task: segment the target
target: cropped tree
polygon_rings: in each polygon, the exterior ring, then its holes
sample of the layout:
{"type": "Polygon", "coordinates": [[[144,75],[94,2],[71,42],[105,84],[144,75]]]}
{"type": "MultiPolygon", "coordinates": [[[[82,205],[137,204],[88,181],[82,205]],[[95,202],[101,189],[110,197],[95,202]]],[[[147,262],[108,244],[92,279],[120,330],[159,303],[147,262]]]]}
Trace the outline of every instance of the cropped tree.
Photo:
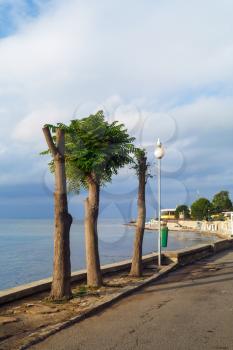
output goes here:
{"type": "Polygon", "coordinates": [[[54,245],[54,256],[53,275],[52,288],[50,297],[54,300],[69,299],[71,296],[71,289],[70,282],[71,274],[70,251],[70,229],[72,222],[72,217],[68,212],[65,163],[65,134],[63,129],[50,126],[44,126],[43,131],[49,149],[50,150],[42,153],[51,153],[53,160],[50,164],[51,168],[55,175],[55,190],[54,194],[55,208],[55,222],[54,245]],[[55,133],[55,135],[51,135],[55,133]]]}
{"type": "Polygon", "coordinates": [[[184,215],[184,219],[190,219],[190,210],[188,206],[186,205],[180,205],[178,206],[177,207],[175,212],[175,216],[177,220],[178,219],[180,218],[180,214],[183,214],[184,215]]]}
{"type": "Polygon", "coordinates": [[[232,210],[232,202],[230,198],[229,193],[228,191],[220,191],[219,193],[215,194],[212,201],[214,213],[221,213],[224,211],[228,211],[232,210]]]}
{"type": "Polygon", "coordinates": [[[117,174],[119,168],[132,162],[131,154],[134,149],[133,144],[134,138],[129,136],[123,124],[117,122],[109,123],[105,121],[103,112],[100,111],[95,114],[80,120],[72,120],[70,125],[67,127],[66,148],[67,176],[70,190],[76,191],[83,187],[88,190],[88,196],[85,202],[85,230],[86,252],[87,278],[87,284],[90,286],[102,286],[102,281],[98,245],[98,239],[97,224],[99,212],[100,192],[100,188],[112,179],[112,176],[117,174]]]}
{"type": "Polygon", "coordinates": [[[209,220],[209,218],[211,214],[213,209],[212,205],[208,199],[204,198],[199,198],[198,200],[194,202],[191,206],[191,214],[193,219],[198,220],[209,220]]]}
{"type": "Polygon", "coordinates": [[[142,274],[142,250],[144,233],[146,216],[145,190],[148,177],[150,176],[148,172],[149,164],[147,162],[147,158],[144,150],[136,149],[135,154],[135,161],[133,167],[135,170],[139,181],[138,194],[138,203],[137,201],[138,209],[138,213],[136,225],[136,231],[134,243],[133,257],[131,266],[130,275],[136,277],[140,277],[142,274]]]}

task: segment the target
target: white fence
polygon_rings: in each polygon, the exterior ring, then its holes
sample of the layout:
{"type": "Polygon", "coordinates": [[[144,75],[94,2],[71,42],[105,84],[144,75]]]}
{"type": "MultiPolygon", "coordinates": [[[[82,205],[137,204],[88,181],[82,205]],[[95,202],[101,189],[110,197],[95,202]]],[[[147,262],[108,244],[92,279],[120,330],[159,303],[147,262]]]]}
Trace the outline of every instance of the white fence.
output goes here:
{"type": "Polygon", "coordinates": [[[199,231],[208,232],[219,233],[228,236],[232,236],[233,234],[233,225],[231,220],[226,220],[228,221],[214,221],[210,222],[204,221],[179,221],[179,223],[183,226],[189,227],[193,229],[195,229],[199,231]]]}
{"type": "Polygon", "coordinates": [[[204,231],[217,232],[231,236],[233,233],[232,225],[232,221],[217,221],[213,222],[202,222],[201,225],[201,231],[204,231]]]}

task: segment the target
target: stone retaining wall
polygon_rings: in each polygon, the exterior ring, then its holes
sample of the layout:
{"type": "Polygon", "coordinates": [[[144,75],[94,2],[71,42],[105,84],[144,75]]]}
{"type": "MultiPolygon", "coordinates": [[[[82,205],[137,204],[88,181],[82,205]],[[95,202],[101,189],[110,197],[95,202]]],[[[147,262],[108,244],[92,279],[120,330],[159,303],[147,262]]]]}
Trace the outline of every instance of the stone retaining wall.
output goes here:
{"type": "Polygon", "coordinates": [[[207,232],[214,233],[227,237],[231,237],[233,233],[232,230],[232,225],[230,220],[226,221],[209,221],[211,222],[205,221],[200,221],[184,220],[180,220],[179,219],[178,224],[182,228],[194,230],[201,232],[207,232]]]}
{"type": "Polygon", "coordinates": [[[201,245],[177,251],[168,252],[167,251],[165,255],[172,260],[183,266],[194,262],[201,259],[215,254],[224,250],[230,249],[233,248],[233,238],[229,239],[225,239],[214,242],[216,243],[211,244],[201,245]]]}
{"type": "MultiPolygon", "coordinates": [[[[233,248],[233,238],[227,239],[220,240],[212,244],[202,245],[191,248],[180,250],[179,251],[163,252],[163,261],[168,260],[177,262],[181,266],[189,264],[201,259],[215,254],[224,250],[233,248]]],[[[23,285],[0,292],[0,305],[6,303],[14,301],[35,294],[48,291],[51,286],[52,278],[49,278],[23,285]]],[[[101,270],[104,275],[114,273],[120,271],[129,270],[131,265],[131,260],[128,260],[103,266],[102,266],[101,270]]],[[[86,270],[80,270],[82,271],[72,272],[72,282],[85,281],[86,279],[86,270]]],[[[143,257],[143,261],[144,265],[151,264],[157,264],[158,259],[158,255],[154,253],[155,254],[150,254],[143,257]]]]}
{"type": "MultiPolygon", "coordinates": [[[[22,285],[9,289],[0,292],[0,305],[20,299],[29,296],[50,290],[52,281],[52,277],[22,285]]],[[[127,260],[119,262],[102,266],[101,268],[103,275],[114,273],[120,271],[129,270],[131,265],[131,260],[127,260]]],[[[80,270],[72,273],[71,281],[73,282],[86,281],[86,270],[80,270]]],[[[143,264],[151,264],[152,262],[157,264],[158,258],[157,252],[156,254],[148,254],[143,257],[143,264]]]]}

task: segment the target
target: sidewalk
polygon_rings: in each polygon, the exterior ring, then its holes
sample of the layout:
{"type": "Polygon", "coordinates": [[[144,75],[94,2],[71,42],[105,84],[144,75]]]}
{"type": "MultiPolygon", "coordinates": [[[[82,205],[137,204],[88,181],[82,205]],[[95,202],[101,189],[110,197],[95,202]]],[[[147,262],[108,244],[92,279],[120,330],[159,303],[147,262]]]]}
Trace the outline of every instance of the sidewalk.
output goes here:
{"type": "Polygon", "coordinates": [[[34,350],[90,350],[94,349],[109,350],[129,350],[134,349],[149,350],[153,349],[166,350],[204,350],[208,349],[225,350],[233,349],[233,251],[229,250],[210,258],[204,259],[193,265],[185,267],[170,274],[157,284],[152,285],[113,306],[100,314],[62,331],[52,336],[43,342],[30,348],[34,350]]]}

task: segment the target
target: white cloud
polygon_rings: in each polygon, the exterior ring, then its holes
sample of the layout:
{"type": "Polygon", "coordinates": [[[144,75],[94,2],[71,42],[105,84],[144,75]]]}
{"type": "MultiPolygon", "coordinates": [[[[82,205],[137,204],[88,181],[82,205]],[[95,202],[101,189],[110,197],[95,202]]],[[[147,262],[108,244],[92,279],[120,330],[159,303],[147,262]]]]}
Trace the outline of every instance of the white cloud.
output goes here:
{"type": "MultiPolygon", "coordinates": [[[[223,149],[231,158],[226,136],[233,123],[232,85],[233,81],[233,40],[232,19],[233,3],[229,0],[219,2],[195,0],[186,0],[136,2],[132,0],[125,2],[70,0],[68,1],[53,1],[51,6],[45,7],[38,18],[29,20],[22,16],[18,31],[13,35],[0,40],[0,112],[1,124],[0,137],[4,147],[15,147],[18,154],[25,151],[24,145],[31,145],[27,149],[28,154],[37,154],[39,148],[43,146],[41,129],[44,123],[61,121],[66,122],[75,116],[82,117],[102,106],[106,110],[109,118],[122,120],[140,143],[151,151],[158,136],[174,150],[167,159],[167,169],[175,172],[182,164],[182,155],[189,160],[188,167],[194,171],[196,161],[201,151],[207,157],[218,150],[213,138],[218,130],[223,149]]],[[[199,160],[202,168],[196,167],[199,172],[208,173],[203,160],[199,160]]],[[[21,6],[25,1],[19,1],[14,5],[21,6]]],[[[18,17],[19,8],[14,9],[18,17]]],[[[36,162],[32,161],[32,167],[36,167],[36,162]]],[[[224,164],[220,161],[219,170],[224,164]]]]}
{"type": "Polygon", "coordinates": [[[48,108],[38,110],[33,112],[20,121],[17,125],[15,129],[13,129],[12,136],[13,139],[20,142],[26,142],[24,143],[31,142],[35,144],[37,141],[41,139],[42,131],[42,127],[46,124],[56,124],[62,120],[68,122],[70,118],[66,118],[65,111],[62,111],[53,107],[46,107],[48,108]]]}
{"type": "Polygon", "coordinates": [[[201,97],[197,99],[193,102],[177,107],[171,110],[172,115],[173,115],[179,124],[182,130],[189,128],[189,129],[193,128],[203,130],[207,130],[219,128],[228,129],[233,127],[233,103],[232,96],[212,96],[208,97],[201,97]]]}

